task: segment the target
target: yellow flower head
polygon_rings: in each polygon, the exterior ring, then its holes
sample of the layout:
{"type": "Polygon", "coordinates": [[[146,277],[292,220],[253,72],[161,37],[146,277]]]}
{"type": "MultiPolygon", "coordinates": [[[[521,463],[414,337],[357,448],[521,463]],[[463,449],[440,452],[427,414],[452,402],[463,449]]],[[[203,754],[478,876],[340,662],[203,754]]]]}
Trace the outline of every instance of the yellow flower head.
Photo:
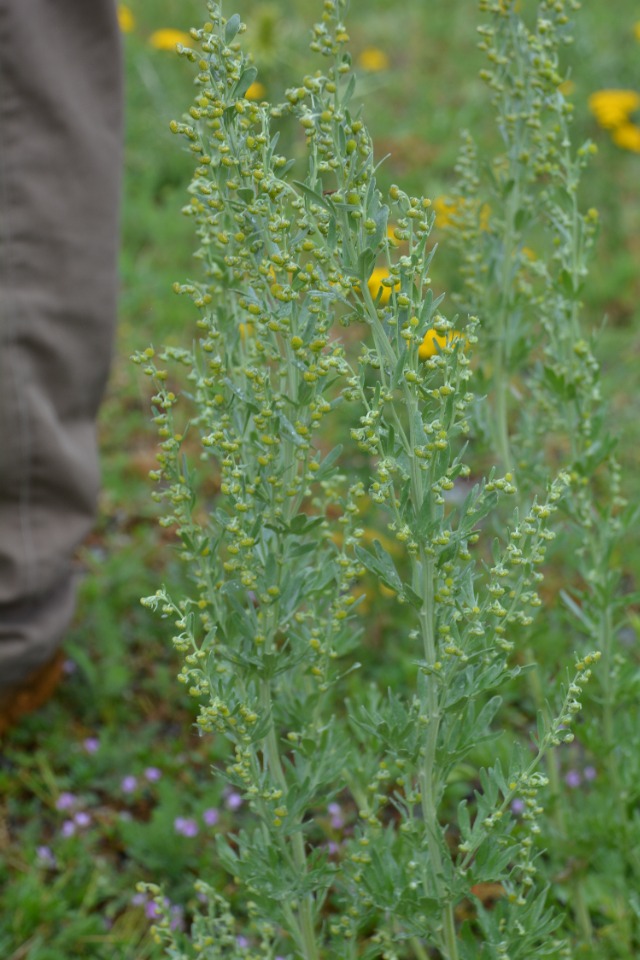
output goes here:
{"type": "Polygon", "coordinates": [[[398,238],[395,233],[396,227],[392,224],[387,225],[387,237],[389,241],[392,246],[396,247],[400,246],[401,241],[398,238]]]}
{"type": "Polygon", "coordinates": [[[117,8],[117,14],[120,30],[124,33],[128,33],[132,32],[135,26],[135,20],[129,7],[123,4],[119,4],[117,8]]]}
{"type": "Polygon", "coordinates": [[[455,222],[455,220],[460,210],[460,205],[455,199],[442,196],[434,199],[433,204],[433,208],[436,215],[436,224],[439,226],[448,226],[455,222]]]}
{"type": "Polygon", "coordinates": [[[489,204],[485,203],[480,207],[479,218],[479,226],[481,230],[486,231],[489,229],[489,222],[491,209],[489,204]]]}
{"type": "Polygon", "coordinates": [[[634,24],[634,32],[637,40],[640,42],[640,21],[639,21],[634,24]]]}
{"type": "Polygon", "coordinates": [[[189,34],[179,30],[170,28],[165,28],[158,30],[151,34],[148,41],[150,45],[156,49],[161,50],[175,51],[177,43],[187,46],[192,45],[192,39],[189,34]]]}
{"type": "MultiPolygon", "coordinates": [[[[466,205],[464,198],[456,199],[444,196],[436,198],[433,202],[433,208],[436,215],[436,226],[443,227],[454,225],[455,226],[466,205]]],[[[488,230],[489,226],[490,210],[489,205],[485,203],[480,207],[479,214],[479,226],[481,230],[488,230]]]]}
{"type": "Polygon", "coordinates": [[[632,123],[624,123],[614,129],[611,135],[615,144],[623,149],[629,150],[635,152],[640,153],[640,127],[632,123]]]}
{"type": "Polygon", "coordinates": [[[418,355],[420,360],[424,361],[434,356],[445,347],[450,345],[460,340],[464,341],[465,337],[461,332],[453,330],[445,334],[439,334],[435,329],[431,328],[426,333],[418,350],[418,355]]]}
{"type": "Polygon", "coordinates": [[[255,80],[248,88],[245,94],[245,99],[261,101],[265,99],[267,91],[265,86],[261,83],[255,80]]]}
{"type": "Polygon", "coordinates": [[[628,122],[629,115],[640,107],[640,94],[632,90],[599,90],[590,96],[588,102],[589,108],[601,127],[608,129],[612,129],[628,122]]]}
{"type": "MultiPolygon", "coordinates": [[[[384,305],[389,301],[391,294],[391,287],[382,284],[382,281],[389,278],[389,273],[387,269],[383,268],[375,268],[372,273],[368,281],[368,287],[374,302],[380,290],[381,291],[379,304],[384,305]]],[[[393,285],[396,289],[399,285],[399,281],[395,281],[393,285]]]]}
{"type": "Polygon", "coordinates": [[[388,69],[389,65],[389,59],[386,53],[381,49],[374,47],[366,47],[360,54],[357,59],[357,64],[364,70],[370,72],[379,72],[388,69]]]}
{"type": "Polygon", "coordinates": [[[254,332],[254,325],[250,322],[248,323],[240,323],[238,328],[239,330],[241,340],[245,342],[247,338],[253,336],[254,332]]]}

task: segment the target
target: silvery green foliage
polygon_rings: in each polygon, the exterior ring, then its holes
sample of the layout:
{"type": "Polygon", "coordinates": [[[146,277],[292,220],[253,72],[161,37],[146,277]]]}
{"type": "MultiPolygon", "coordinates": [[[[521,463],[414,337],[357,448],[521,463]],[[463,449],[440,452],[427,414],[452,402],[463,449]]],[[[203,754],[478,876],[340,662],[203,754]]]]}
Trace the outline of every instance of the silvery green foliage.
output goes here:
{"type": "Polygon", "coordinates": [[[197,67],[197,94],[188,116],[173,128],[186,138],[197,162],[187,211],[195,220],[204,278],[180,286],[200,310],[199,340],[192,350],[149,350],[136,358],[157,386],[154,416],[162,441],[157,481],[194,582],[192,596],[175,598],[164,588],[143,602],[176,622],[175,646],[185,655],[180,679],[201,704],[198,727],[230,744],[224,775],[245,798],[250,812],[236,836],[220,838],[218,854],[236,891],[233,913],[219,893],[201,885],[208,906],[187,937],[171,931],[168,917],[156,929],[171,958],[332,958],[425,956],[515,958],[569,955],[554,933],[561,922],[537,876],[544,755],[573,736],[569,728],[597,653],[584,655],[554,694],[558,709],[540,715],[537,733],[528,746],[505,742],[496,723],[503,686],[519,681],[518,651],[542,602],[538,592],[552,521],[571,479],[563,472],[546,483],[544,493],[509,508],[518,495],[511,475],[492,472],[457,503],[450,495],[471,470],[463,458],[473,404],[471,362],[478,338],[478,319],[448,320],[429,289],[431,203],[394,187],[385,199],[377,188],[372,143],[353,100],[355,82],[347,55],[343,0],[325,0],[322,20],[314,27],[312,50],[325,58],[325,71],[306,76],[281,105],[254,102],[244,96],[257,75],[238,42],[244,26],[212,2],[209,21],[183,52],[197,67]],[[411,687],[357,682],[358,660],[371,659],[358,607],[364,577],[389,592],[398,612],[398,633],[386,642],[402,645],[413,666],[411,687]],[[297,161],[277,153],[279,124],[299,123],[306,149],[297,161]],[[339,845],[331,847],[326,805],[337,798],[354,820],[339,845]],[[184,365],[189,386],[184,401],[171,391],[164,363],[184,365]],[[478,892],[485,883],[499,884],[501,895],[494,910],[484,909],[478,892]],[[374,506],[378,535],[367,540],[362,524],[368,498],[374,506]],[[193,471],[206,473],[215,492],[197,495],[193,471]],[[510,515],[498,539],[489,530],[495,511],[510,515]],[[340,332],[348,327],[361,333],[360,348],[347,347],[340,332]],[[330,437],[347,424],[344,445],[330,448],[330,437]],[[187,427],[178,425],[177,404],[189,407],[187,427]],[[386,263],[386,279],[372,284],[374,267],[386,263]]]}
{"type": "Polygon", "coordinates": [[[462,288],[454,298],[466,310],[480,313],[483,319],[485,353],[482,375],[490,385],[493,402],[481,412],[505,468],[522,474],[527,487],[562,464],[588,478],[611,451],[612,441],[593,450],[594,431],[600,428],[603,417],[598,365],[580,320],[582,294],[599,218],[592,208],[582,213],[579,204],[580,177],[594,146],[587,142],[575,151],[569,134],[573,105],[565,95],[567,79],[561,72],[561,51],[571,40],[568,15],[580,6],[573,0],[541,0],[529,26],[517,13],[513,1],[480,3],[491,20],[479,28],[480,46],[487,58],[487,68],[480,73],[490,89],[501,150],[491,157],[480,157],[472,137],[465,133],[458,165],[459,181],[450,240],[460,249],[462,288]]]}
{"type": "Polygon", "coordinates": [[[517,14],[514,2],[481,3],[489,18],[479,31],[488,66],[482,75],[491,89],[501,148],[493,157],[482,155],[469,134],[465,135],[458,165],[459,180],[450,242],[459,250],[461,286],[456,298],[460,307],[483,317],[479,348],[482,382],[490,402],[479,407],[474,426],[488,438],[503,465],[514,471],[520,491],[533,488],[563,465],[571,479],[562,507],[565,518],[562,606],[547,612],[543,626],[534,632],[533,641],[542,658],[530,689],[543,708],[545,676],[555,673],[569,652],[597,646],[604,658],[587,704],[587,718],[574,753],[575,763],[594,771],[595,781],[587,798],[578,790],[574,801],[562,783],[556,756],[547,758],[554,811],[548,843],[551,853],[549,875],[566,877],[567,894],[582,947],[588,950],[594,936],[592,916],[604,910],[599,897],[589,893],[590,878],[601,877],[590,889],[614,889],[607,917],[626,915],[612,936],[621,955],[635,955],[640,934],[637,908],[613,906],[628,903],[628,890],[639,883],[636,849],[640,838],[632,803],[640,767],[633,731],[639,730],[637,669],[632,649],[620,644],[632,598],[623,594],[620,550],[624,535],[634,529],[639,511],[622,498],[620,470],[613,452],[617,441],[612,408],[603,400],[596,337],[586,332],[582,306],[589,259],[593,252],[598,216],[593,208],[581,209],[580,178],[594,146],[587,142],[575,150],[569,137],[573,105],[565,94],[567,79],[561,69],[561,50],[571,42],[567,16],[578,3],[543,0],[528,23],[517,14]]]}

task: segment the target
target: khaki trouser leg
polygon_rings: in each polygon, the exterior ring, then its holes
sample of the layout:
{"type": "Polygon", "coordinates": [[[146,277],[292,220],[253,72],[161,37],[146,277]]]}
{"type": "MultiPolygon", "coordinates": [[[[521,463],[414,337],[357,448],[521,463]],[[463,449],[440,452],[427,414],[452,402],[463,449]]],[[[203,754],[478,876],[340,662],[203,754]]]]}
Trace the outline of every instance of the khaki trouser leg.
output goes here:
{"type": "Polygon", "coordinates": [[[120,42],[114,0],[0,0],[0,688],[13,685],[52,655],[69,624],[75,606],[71,557],[93,523],[99,478],[94,422],[108,372],[115,314],[117,234],[121,160],[121,81],[120,42]]]}

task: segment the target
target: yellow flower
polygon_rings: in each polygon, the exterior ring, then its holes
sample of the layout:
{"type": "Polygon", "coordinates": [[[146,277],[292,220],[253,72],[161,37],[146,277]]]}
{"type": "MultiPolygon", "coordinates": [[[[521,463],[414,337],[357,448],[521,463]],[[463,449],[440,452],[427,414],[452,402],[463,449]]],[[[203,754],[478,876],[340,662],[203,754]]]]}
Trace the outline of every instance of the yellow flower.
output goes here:
{"type": "MultiPolygon", "coordinates": [[[[384,305],[389,301],[391,294],[391,287],[382,284],[383,280],[389,278],[389,273],[387,269],[383,268],[375,268],[372,273],[368,281],[368,286],[371,296],[375,300],[380,290],[381,292],[379,304],[384,305]]],[[[392,285],[396,288],[400,285],[398,280],[392,285]]]]}
{"type": "Polygon", "coordinates": [[[159,50],[175,51],[177,43],[187,46],[192,45],[192,39],[189,34],[179,30],[171,28],[166,28],[158,30],[151,34],[148,41],[150,45],[159,50]]]}
{"type": "Polygon", "coordinates": [[[439,333],[433,328],[427,331],[418,350],[419,359],[423,361],[435,356],[439,351],[459,340],[465,340],[464,335],[458,331],[453,330],[444,335],[439,333]]]}
{"type": "Polygon", "coordinates": [[[119,4],[117,8],[117,14],[120,30],[124,33],[128,33],[132,32],[135,26],[135,19],[129,7],[123,4],[119,4]]]}
{"type": "Polygon", "coordinates": [[[639,21],[634,24],[634,32],[637,40],[640,42],[640,21],[639,21]]]}
{"type": "Polygon", "coordinates": [[[640,126],[632,123],[624,123],[614,129],[611,135],[615,144],[623,149],[629,150],[635,152],[640,153],[640,126]]]}
{"type": "MultiPolygon", "coordinates": [[[[433,208],[436,215],[436,226],[442,227],[447,226],[456,225],[457,221],[466,205],[464,198],[455,199],[444,196],[436,198],[433,202],[433,208]]],[[[489,204],[484,203],[480,209],[479,218],[479,226],[481,230],[488,230],[489,226],[490,210],[489,204]]]]}
{"type": "Polygon", "coordinates": [[[261,83],[255,80],[248,88],[245,94],[246,99],[260,101],[265,99],[267,91],[265,86],[261,83]]]}
{"type": "Polygon", "coordinates": [[[397,247],[400,245],[400,241],[398,239],[395,235],[395,226],[390,223],[387,227],[387,237],[389,241],[392,246],[397,247]]]}
{"type": "Polygon", "coordinates": [[[456,217],[459,213],[460,209],[459,203],[451,198],[443,197],[437,197],[433,202],[433,208],[436,215],[436,224],[439,226],[448,226],[455,222],[456,217]]]}
{"type": "Polygon", "coordinates": [[[358,65],[364,70],[370,72],[379,72],[388,69],[389,65],[389,59],[386,53],[382,50],[376,47],[366,47],[360,54],[357,59],[358,65]]]}
{"type": "Polygon", "coordinates": [[[590,96],[588,101],[589,109],[595,117],[600,126],[606,129],[612,129],[628,122],[629,115],[640,107],[640,94],[632,90],[602,90],[594,93],[590,96]]]}
{"type": "Polygon", "coordinates": [[[484,203],[480,209],[479,226],[481,230],[486,231],[489,229],[490,207],[488,203],[484,203]]]}

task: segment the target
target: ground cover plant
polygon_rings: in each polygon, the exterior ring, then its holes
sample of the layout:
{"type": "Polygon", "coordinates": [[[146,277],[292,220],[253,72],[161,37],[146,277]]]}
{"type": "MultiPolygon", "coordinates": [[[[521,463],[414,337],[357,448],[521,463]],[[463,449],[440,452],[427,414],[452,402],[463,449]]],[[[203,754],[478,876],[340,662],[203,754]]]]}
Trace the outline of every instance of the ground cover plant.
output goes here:
{"type": "MultiPolygon", "coordinates": [[[[147,403],[123,358],[151,340],[189,363],[195,324],[192,305],[165,292],[176,276],[197,276],[190,223],[177,216],[193,163],[178,152],[159,120],[182,114],[192,81],[187,63],[173,56],[175,41],[197,48],[187,29],[203,11],[132,7],[127,33],[131,107],[121,352],[105,414],[106,486],[102,526],[84,553],[88,579],[61,699],[3,744],[3,956],[164,957],[169,949],[148,933],[165,911],[175,956],[191,956],[194,940],[209,956],[383,956],[581,955],[631,957],[637,952],[636,638],[631,594],[638,566],[621,497],[633,498],[630,384],[607,406],[597,360],[633,375],[633,241],[633,103],[633,57],[633,9],[615,46],[591,9],[572,25],[579,56],[555,46],[569,31],[557,4],[541,5],[552,29],[536,31],[535,6],[485,5],[480,52],[462,4],[429,22],[437,41],[428,50],[422,5],[407,7],[410,42],[383,4],[346,20],[358,76],[349,122],[371,121],[376,159],[392,154],[374,173],[365,125],[328,153],[355,158],[336,174],[316,170],[330,194],[302,189],[306,135],[339,137],[340,119],[314,119],[313,88],[292,103],[284,93],[324,61],[306,53],[309,9],[291,4],[284,24],[276,6],[246,5],[250,31],[220,43],[246,42],[261,70],[250,100],[236,90],[225,136],[266,115],[258,105],[266,97],[311,124],[276,118],[281,138],[275,153],[295,160],[271,170],[277,212],[284,180],[316,248],[298,248],[281,222],[269,242],[287,246],[288,259],[258,267],[224,223],[200,227],[224,253],[210,258],[196,300],[221,282],[238,316],[203,308],[194,375],[174,364],[155,388],[155,418],[174,415],[170,393],[181,394],[174,432],[163,422],[166,470],[185,471],[170,449],[179,443],[197,491],[194,511],[181,514],[191,554],[217,537],[216,525],[253,475],[224,460],[260,457],[254,476],[273,476],[273,498],[245,537],[231,519],[222,535],[223,592],[204,585],[215,561],[203,558],[195,581],[177,564],[171,529],[152,525],[146,473],[155,466],[147,403]],[[172,678],[179,668],[170,637],[193,629],[200,644],[218,619],[224,670],[192,675],[187,686],[202,687],[201,738],[191,729],[198,710],[172,678]],[[258,412],[265,450],[218,451],[214,428],[235,431],[248,393],[245,370],[270,371],[258,412]],[[528,62],[527,113],[540,127],[509,122],[518,109],[518,61],[518,12],[542,46],[539,64],[528,62]],[[244,696],[237,757],[207,727],[236,728],[206,696],[212,682],[244,696]],[[437,64],[442,78],[460,76],[453,46],[469,50],[469,72],[453,87],[393,76],[393,59],[437,64]],[[267,567],[265,542],[296,566],[295,589],[267,567]],[[564,711],[560,691],[592,666],[584,658],[595,647],[603,654],[581,695],[575,684],[564,711]],[[168,586],[167,621],[153,619],[137,602],[168,586]],[[533,770],[535,737],[566,740],[575,735],[533,770]],[[597,206],[603,231],[589,279],[584,276],[597,206]],[[580,57],[598,35],[597,78],[580,71],[580,57]],[[429,661],[431,605],[439,612],[438,657],[429,661]],[[434,418],[447,426],[446,448],[428,450],[434,418]],[[199,465],[198,423],[186,395],[198,395],[206,466],[199,465]],[[578,151],[589,134],[601,151],[583,170],[578,151]],[[432,605],[421,604],[425,570],[437,566],[432,605]],[[321,254],[332,211],[340,210],[328,261],[321,254]],[[414,519],[421,498],[434,501],[435,518],[414,519]],[[357,182],[358,171],[377,178],[382,197],[357,182]],[[161,884],[161,898],[134,888],[139,879],[161,884]],[[579,115],[565,146],[568,97],[579,115]],[[596,342],[604,303],[615,322],[596,342]],[[547,547],[544,565],[529,564],[521,533],[533,556],[547,547]],[[625,437],[611,460],[612,426],[625,437]],[[248,851],[264,858],[256,881],[248,851]],[[181,26],[181,36],[156,33],[164,24],[181,26]],[[206,913],[219,912],[209,945],[206,913]],[[493,645],[471,631],[488,623],[493,645]],[[508,775],[515,768],[537,779],[529,784],[508,775]],[[363,260],[346,259],[350,237],[363,260]],[[581,97],[569,94],[566,63],[581,97]],[[251,834],[258,817],[269,840],[251,834]],[[232,649],[229,623],[244,638],[232,649]],[[278,470],[287,472],[279,505],[278,470]],[[532,163],[512,162],[527,149],[532,163]]],[[[176,511],[185,511],[185,472],[174,472],[176,511]]],[[[200,170],[195,197],[201,196],[211,173],[200,170]]],[[[209,663],[196,652],[186,672],[209,663]]],[[[223,205],[220,218],[241,213],[223,205]]]]}

